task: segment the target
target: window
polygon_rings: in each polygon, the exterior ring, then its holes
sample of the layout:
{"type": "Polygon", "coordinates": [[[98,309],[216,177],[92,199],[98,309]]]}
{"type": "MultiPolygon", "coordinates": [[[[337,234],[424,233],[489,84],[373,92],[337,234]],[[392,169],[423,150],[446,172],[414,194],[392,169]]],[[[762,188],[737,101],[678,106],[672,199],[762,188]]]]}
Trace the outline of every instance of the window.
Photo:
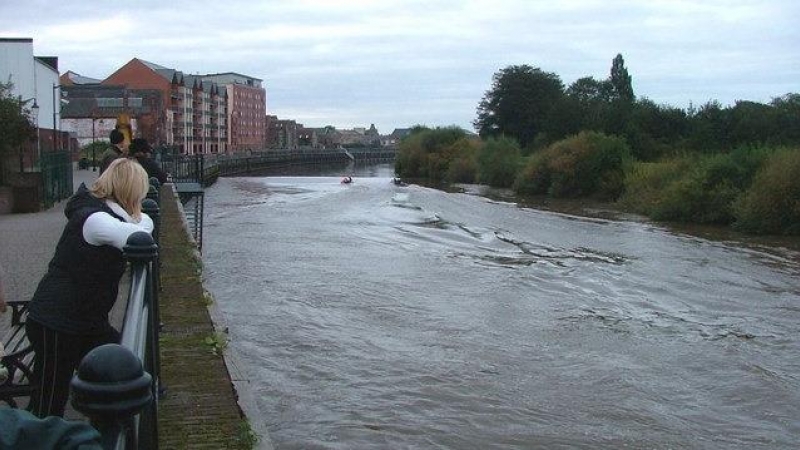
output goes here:
{"type": "Polygon", "coordinates": [[[102,107],[111,108],[117,107],[121,108],[123,105],[123,100],[120,98],[97,98],[96,101],[98,107],[102,107]]]}

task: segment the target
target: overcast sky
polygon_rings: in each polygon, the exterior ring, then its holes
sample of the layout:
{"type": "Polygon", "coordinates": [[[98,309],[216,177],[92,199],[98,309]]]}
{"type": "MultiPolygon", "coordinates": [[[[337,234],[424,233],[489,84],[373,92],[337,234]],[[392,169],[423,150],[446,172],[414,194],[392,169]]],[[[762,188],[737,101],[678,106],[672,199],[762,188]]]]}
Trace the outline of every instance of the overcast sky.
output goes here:
{"type": "Polygon", "coordinates": [[[135,57],[192,74],[235,72],[262,79],[267,92],[267,112],[314,127],[328,125],[345,128],[375,124],[382,134],[417,124],[432,126],[458,125],[471,131],[478,103],[491,86],[493,74],[507,66],[527,64],[558,75],[566,86],[584,76],[607,79],[614,55],[622,53],[637,96],[681,108],[717,100],[726,106],[738,100],[765,102],[790,92],[800,93],[800,3],[796,0],[557,0],[401,0],[269,0],[183,1],[132,0],[127,2],[83,1],[0,0],[0,37],[31,37],[36,56],[58,56],[61,74],[68,70],[101,80],[135,57]]]}

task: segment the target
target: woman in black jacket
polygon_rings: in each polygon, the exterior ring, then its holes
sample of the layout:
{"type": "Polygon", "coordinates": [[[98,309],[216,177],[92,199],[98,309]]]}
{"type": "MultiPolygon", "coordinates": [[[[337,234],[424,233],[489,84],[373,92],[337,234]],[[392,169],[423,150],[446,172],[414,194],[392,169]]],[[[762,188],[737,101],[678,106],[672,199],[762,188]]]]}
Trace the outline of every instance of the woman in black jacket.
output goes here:
{"type": "Polygon", "coordinates": [[[73,372],[82,358],[94,347],[107,343],[119,341],[119,333],[108,323],[108,315],[117,298],[119,282],[126,268],[122,250],[131,234],[138,231],[153,232],[153,221],[141,211],[141,203],[148,191],[149,185],[146,171],[136,161],[121,157],[113,161],[88,190],[83,183],[66,205],[65,214],[68,220],[46,272],[29,303],[26,331],[35,353],[32,381],[37,388],[31,398],[28,410],[39,417],[63,415],[69,392],[69,385],[73,372]]]}

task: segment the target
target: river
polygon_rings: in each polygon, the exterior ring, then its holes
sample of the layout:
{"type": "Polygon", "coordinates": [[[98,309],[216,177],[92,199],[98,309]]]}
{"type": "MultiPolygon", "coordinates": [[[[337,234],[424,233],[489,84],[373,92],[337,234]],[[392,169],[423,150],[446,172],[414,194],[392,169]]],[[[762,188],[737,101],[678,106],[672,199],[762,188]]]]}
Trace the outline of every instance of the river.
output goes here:
{"type": "Polygon", "coordinates": [[[277,449],[796,449],[800,437],[800,254],[786,246],[765,247],[730,240],[718,241],[682,233],[645,221],[580,216],[521,207],[515,203],[482,196],[477,188],[454,194],[416,185],[396,186],[389,166],[356,169],[353,184],[341,184],[339,171],[322,176],[270,176],[221,179],[205,193],[204,280],[229,324],[230,342],[244,363],[243,368],[277,449]]]}

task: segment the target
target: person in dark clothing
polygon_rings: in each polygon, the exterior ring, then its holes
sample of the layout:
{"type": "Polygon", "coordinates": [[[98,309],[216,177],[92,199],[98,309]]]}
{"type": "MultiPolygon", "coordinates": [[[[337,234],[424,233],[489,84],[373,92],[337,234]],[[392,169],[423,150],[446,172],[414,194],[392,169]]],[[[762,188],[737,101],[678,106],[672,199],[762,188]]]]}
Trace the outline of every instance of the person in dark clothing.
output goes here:
{"type": "Polygon", "coordinates": [[[125,136],[120,130],[115,128],[110,133],[109,138],[112,145],[101,155],[100,164],[100,175],[104,172],[113,160],[128,156],[128,146],[125,141],[125,136]]]}
{"type": "Polygon", "coordinates": [[[156,161],[152,159],[152,149],[147,140],[140,138],[134,138],[129,147],[129,152],[142,166],[147,172],[149,177],[156,177],[161,184],[167,183],[169,177],[167,173],[163,171],[156,161]]]}
{"type": "Polygon", "coordinates": [[[99,432],[88,423],[81,421],[70,421],[55,417],[40,419],[26,411],[13,408],[0,408],[0,450],[7,449],[63,449],[86,450],[102,450],[102,438],[99,432]]]}
{"type": "Polygon", "coordinates": [[[32,380],[37,389],[31,397],[28,410],[38,417],[62,416],[68,397],[70,380],[81,359],[96,346],[119,341],[119,333],[108,323],[108,315],[117,298],[119,283],[126,266],[122,251],[129,235],[138,231],[153,232],[153,220],[141,211],[141,203],[148,191],[149,186],[147,174],[140,164],[131,159],[121,158],[113,161],[89,190],[83,183],[66,205],[65,214],[68,219],[47,270],[28,305],[26,332],[35,352],[32,380]]]}

